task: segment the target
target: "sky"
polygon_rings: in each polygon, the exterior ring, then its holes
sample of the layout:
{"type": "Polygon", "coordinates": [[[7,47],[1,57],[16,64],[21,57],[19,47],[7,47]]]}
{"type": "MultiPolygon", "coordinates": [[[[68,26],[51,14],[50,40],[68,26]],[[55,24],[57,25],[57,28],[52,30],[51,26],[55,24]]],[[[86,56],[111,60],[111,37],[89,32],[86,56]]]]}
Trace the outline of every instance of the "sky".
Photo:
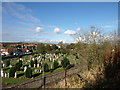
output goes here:
{"type": "Polygon", "coordinates": [[[101,29],[102,31],[103,32],[108,34],[114,30],[117,29],[118,25],[117,26],[118,14],[118,3],[116,2],[3,2],[2,5],[2,41],[24,41],[50,43],[57,43],[61,41],[68,43],[75,42],[74,38],[71,36],[74,34],[78,31],[89,31],[90,27],[93,26],[94,26],[101,29]]]}

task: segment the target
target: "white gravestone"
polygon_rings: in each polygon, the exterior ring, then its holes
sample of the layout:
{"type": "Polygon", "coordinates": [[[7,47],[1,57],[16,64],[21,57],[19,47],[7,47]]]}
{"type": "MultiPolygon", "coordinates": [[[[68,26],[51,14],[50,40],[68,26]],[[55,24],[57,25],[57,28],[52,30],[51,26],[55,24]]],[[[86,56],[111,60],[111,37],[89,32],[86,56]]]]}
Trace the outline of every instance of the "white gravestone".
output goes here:
{"type": "Polygon", "coordinates": [[[25,65],[24,69],[24,73],[26,71],[27,67],[25,65]]]}
{"type": "Polygon", "coordinates": [[[3,64],[3,67],[5,67],[5,64],[3,64]]]}
{"type": "Polygon", "coordinates": [[[9,79],[9,72],[7,76],[8,76],[9,79]]]}
{"type": "Polygon", "coordinates": [[[37,67],[39,67],[39,64],[37,64],[37,67]]]}
{"type": "Polygon", "coordinates": [[[40,68],[39,72],[41,73],[42,71],[40,68]]]}
{"type": "Polygon", "coordinates": [[[7,77],[7,74],[5,72],[5,77],[7,77]]]}
{"type": "Polygon", "coordinates": [[[3,69],[1,69],[1,77],[4,77],[3,69]]]}
{"type": "Polygon", "coordinates": [[[15,71],[15,75],[14,78],[17,78],[17,73],[15,71]]]}
{"type": "Polygon", "coordinates": [[[8,66],[11,68],[12,66],[13,65],[8,66]]]}
{"type": "Polygon", "coordinates": [[[35,58],[32,58],[32,60],[35,60],[35,58]]]}
{"type": "Polygon", "coordinates": [[[30,67],[31,67],[30,63],[29,66],[30,67]]]}
{"type": "Polygon", "coordinates": [[[34,68],[36,66],[34,63],[34,68]]]}

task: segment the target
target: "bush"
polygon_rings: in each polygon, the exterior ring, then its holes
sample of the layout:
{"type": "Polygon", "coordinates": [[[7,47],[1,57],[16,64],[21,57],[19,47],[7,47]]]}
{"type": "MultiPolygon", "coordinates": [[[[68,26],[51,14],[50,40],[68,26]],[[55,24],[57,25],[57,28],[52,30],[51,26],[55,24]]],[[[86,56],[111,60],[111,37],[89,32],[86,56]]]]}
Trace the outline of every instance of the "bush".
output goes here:
{"type": "Polygon", "coordinates": [[[44,67],[44,72],[48,72],[49,71],[49,67],[47,63],[45,63],[43,69],[44,67]]]}
{"type": "Polygon", "coordinates": [[[10,68],[9,75],[9,77],[14,77],[15,75],[16,70],[15,67],[11,67],[13,68],[10,68]]]}
{"type": "Polygon", "coordinates": [[[34,67],[34,61],[32,59],[30,62],[30,66],[33,67],[34,67]]]}
{"type": "Polygon", "coordinates": [[[57,61],[54,61],[53,63],[53,67],[54,69],[58,68],[58,64],[59,65],[57,61]]]}
{"type": "Polygon", "coordinates": [[[22,67],[22,62],[23,61],[19,60],[20,67],[22,67]]]}
{"type": "Polygon", "coordinates": [[[70,62],[65,56],[61,62],[61,64],[63,67],[64,68],[68,67],[70,64],[70,62]]]}
{"type": "Polygon", "coordinates": [[[22,63],[19,62],[15,64],[15,67],[16,71],[20,71],[20,66],[21,68],[20,64],[22,63]]]}
{"type": "Polygon", "coordinates": [[[7,60],[6,62],[6,66],[7,68],[10,64],[10,60],[7,60]]]}
{"type": "Polygon", "coordinates": [[[27,67],[25,74],[25,75],[27,78],[31,78],[32,76],[32,69],[29,67],[27,67]]]}

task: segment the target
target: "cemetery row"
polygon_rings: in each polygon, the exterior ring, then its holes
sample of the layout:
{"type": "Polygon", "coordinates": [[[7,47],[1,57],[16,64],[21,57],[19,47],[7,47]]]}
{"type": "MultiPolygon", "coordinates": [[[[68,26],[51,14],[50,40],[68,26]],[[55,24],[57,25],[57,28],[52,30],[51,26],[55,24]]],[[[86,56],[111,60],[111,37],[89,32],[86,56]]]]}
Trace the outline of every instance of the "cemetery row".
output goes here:
{"type": "Polygon", "coordinates": [[[28,78],[32,78],[33,76],[38,74],[39,75],[43,73],[43,71],[46,72],[52,71],[56,69],[61,65],[61,60],[62,62],[63,57],[67,56],[63,54],[57,54],[59,55],[53,54],[44,54],[46,55],[38,54],[40,55],[37,54],[33,55],[28,57],[30,58],[26,57],[28,58],[24,57],[24,58],[22,57],[21,56],[13,66],[12,61],[8,60],[7,60],[5,65],[5,62],[2,61],[1,77],[12,77],[16,78],[25,76],[23,77],[26,78],[24,77],[28,78]]]}

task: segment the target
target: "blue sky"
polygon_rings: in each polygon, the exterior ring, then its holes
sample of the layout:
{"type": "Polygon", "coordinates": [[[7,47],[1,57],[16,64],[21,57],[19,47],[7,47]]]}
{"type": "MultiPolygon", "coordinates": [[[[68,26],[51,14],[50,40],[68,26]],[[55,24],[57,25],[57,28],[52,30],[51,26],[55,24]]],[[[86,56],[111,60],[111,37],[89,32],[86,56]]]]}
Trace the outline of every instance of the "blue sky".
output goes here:
{"type": "Polygon", "coordinates": [[[62,40],[62,41],[67,42],[74,42],[74,40],[72,36],[70,36],[76,32],[76,31],[80,29],[82,31],[89,30],[90,26],[94,25],[95,26],[102,29],[103,32],[106,33],[112,32],[113,30],[117,29],[118,11],[118,3],[116,2],[90,2],[78,2],[80,3],[74,2],[76,3],[70,2],[44,2],[17,2],[15,3],[11,2],[7,3],[2,3],[2,36],[3,41],[29,41],[48,42],[58,42],[62,40]]]}

